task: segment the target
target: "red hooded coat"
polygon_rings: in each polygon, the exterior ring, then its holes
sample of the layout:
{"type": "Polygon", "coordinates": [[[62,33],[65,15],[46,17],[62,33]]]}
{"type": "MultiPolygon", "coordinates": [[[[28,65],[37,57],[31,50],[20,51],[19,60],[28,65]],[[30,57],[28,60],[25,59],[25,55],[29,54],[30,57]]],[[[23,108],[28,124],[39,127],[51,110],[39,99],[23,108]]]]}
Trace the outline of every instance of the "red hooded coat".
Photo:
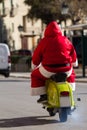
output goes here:
{"type": "Polygon", "coordinates": [[[43,68],[44,69],[38,69],[38,68],[33,71],[31,76],[32,82],[31,87],[34,88],[45,86],[44,85],[43,79],[45,80],[50,77],[50,75],[46,75],[46,72],[51,72],[52,72],[51,76],[53,73],[60,72],[64,72],[68,71],[72,68],[72,64],[75,64],[76,62],[77,56],[76,58],[76,53],[72,44],[65,36],[63,36],[59,26],[58,25],[55,21],[54,21],[50,23],[47,27],[44,33],[44,38],[42,39],[41,40],[35,50],[32,57],[32,65],[33,67],[37,67],[40,63],[43,68]],[[65,66],[61,67],[61,63],[62,65],[65,64],[63,65],[68,64],[69,64],[69,66],[65,66]],[[53,67],[53,65],[58,65],[58,67],[53,67]],[[39,84],[39,80],[41,82],[42,79],[42,83],[39,84]],[[42,71],[46,71],[45,70],[47,71],[45,72],[42,71]],[[37,78],[34,77],[36,76],[37,78]],[[60,68],[59,66],[60,64],[60,68]]]}

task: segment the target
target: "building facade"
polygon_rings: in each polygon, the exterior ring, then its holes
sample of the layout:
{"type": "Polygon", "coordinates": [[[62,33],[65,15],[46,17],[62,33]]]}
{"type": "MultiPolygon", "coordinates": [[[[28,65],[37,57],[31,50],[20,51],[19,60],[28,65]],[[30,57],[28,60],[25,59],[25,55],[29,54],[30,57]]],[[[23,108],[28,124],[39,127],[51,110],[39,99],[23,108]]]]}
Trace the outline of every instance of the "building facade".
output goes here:
{"type": "Polygon", "coordinates": [[[27,15],[29,8],[30,7],[24,4],[24,0],[5,0],[1,3],[0,4],[0,29],[1,27],[0,36],[0,42],[5,42],[9,45],[11,52],[12,50],[23,49],[29,49],[33,51],[33,50],[37,44],[38,40],[41,36],[41,20],[35,21],[33,19],[33,21],[28,18],[27,19],[27,15]]]}

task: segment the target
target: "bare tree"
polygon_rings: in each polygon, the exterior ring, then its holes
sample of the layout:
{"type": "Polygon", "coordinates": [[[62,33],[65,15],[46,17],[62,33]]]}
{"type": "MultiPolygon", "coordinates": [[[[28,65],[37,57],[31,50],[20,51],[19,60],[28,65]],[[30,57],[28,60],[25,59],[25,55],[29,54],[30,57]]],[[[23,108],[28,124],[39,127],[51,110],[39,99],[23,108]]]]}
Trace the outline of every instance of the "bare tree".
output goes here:
{"type": "Polygon", "coordinates": [[[59,20],[61,22],[63,20],[67,20],[65,19],[70,18],[72,21],[74,25],[77,21],[79,21],[83,19],[87,16],[87,9],[86,4],[87,6],[87,0],[26,0],[23,2],[31,7],[28,13],[28,17],[33,19],[34,18],[38,19],[39,17],[44,23],[48,24],[50,21],[55,20],[59,20]],[[63,7],[68,8],[68,12],[66,14],[62,14],[63,7]]]}
{"type": "Polygon", "coordinates": [[[0,0],[0,3],[4,1],[5,0],[0,0]]]}

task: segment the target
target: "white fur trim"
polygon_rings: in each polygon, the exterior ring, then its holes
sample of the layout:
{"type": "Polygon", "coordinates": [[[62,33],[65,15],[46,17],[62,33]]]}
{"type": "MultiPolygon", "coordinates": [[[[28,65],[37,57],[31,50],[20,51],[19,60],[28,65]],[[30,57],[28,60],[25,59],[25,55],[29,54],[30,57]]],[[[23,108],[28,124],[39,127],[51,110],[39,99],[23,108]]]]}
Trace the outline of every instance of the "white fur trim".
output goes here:
{"type": "Polygon", "coordinates": [[[48,78],[54,74],[55,74],[55,73],[47,71],[42,65],[41,65],[39,69],[40,73],[45,77],[48,78]]]}
{"type": "Polygon", "coordinates": [[[69,78],[72,73],[72,67],[70,70],[65,72],[67,74],[67,78],[68,76],[69,78]]]}
{"type": "MultiPolygon", "coordinates": [[[[55,73],[47,71],[42,65],[41,65],[39,69],[40,73],[45,77],[48,78],[53,75],[55,74],[55,73]]],[[[70,70],[65,72],[67,75],[68,78],[72,73],[72,67],[70,70]]]]}
{"type": "Polygon", "coordinates": [[[77,84],[69,82],[73,91],[75,91],[76,85],[77,84]]]}
{"type": "Polygon", "coordinates": [[[73,66],[76,67],[78,66],[78,60],[76,58],[76,62],[73,63],[73,66]]]}
{"type": "Polygon", "coordinates": [[[33,71],[36,67],[36,65],[32,63],[31,62],[31,67],[33,71]]]}
{"type": "Polygon", "coordinates": [[[31,95],[33,96],[46,94],[46,87],[44,85],[43,87],[31,88],[31,95]]]}

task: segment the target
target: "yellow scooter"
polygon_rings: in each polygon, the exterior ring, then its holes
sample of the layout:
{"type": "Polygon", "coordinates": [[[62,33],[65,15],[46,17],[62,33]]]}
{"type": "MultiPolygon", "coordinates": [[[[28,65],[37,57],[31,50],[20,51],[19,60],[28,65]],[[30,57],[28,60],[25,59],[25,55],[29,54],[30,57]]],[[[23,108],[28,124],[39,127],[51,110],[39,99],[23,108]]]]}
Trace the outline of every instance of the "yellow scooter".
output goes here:
{"type": "Polygon", "coordinates": [[[57,113],[59,113],[59,116],[60,122],[64,122],[67,121],[68,113],[69,115],[71,111],[71,107],[73,107],[75,110],[75,105],[73,97],[72,89],[70,85],[66,80],[67,76],[65,73],[58,73],[54,75],[50,77],[51,78],[46,81],[47,95],[47,102],[45,103],[43,103],[43,108],[47,109],[47,112],[48,110],[50,116],[54,116],[57,113]]]}

